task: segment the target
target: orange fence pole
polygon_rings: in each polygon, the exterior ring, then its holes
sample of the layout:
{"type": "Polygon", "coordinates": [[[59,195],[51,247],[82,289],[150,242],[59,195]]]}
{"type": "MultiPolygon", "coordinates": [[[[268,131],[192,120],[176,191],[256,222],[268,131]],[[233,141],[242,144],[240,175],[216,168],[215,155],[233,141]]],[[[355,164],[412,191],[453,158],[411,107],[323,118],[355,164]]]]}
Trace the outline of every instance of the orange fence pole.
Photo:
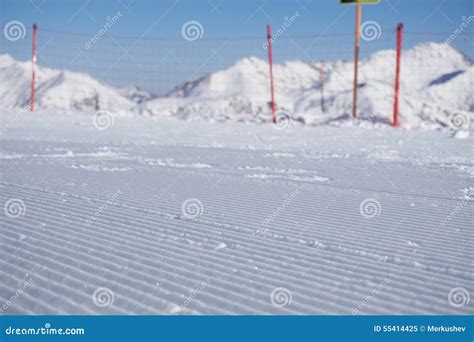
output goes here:
{"type": "Polygon", "coordinates": [[[361,16],[362,8],[360,3],[358,1],[356,11],[356,18],[355,39],[355,43],[354,66],[354,82],[353,97],[352,116],[355,118],[357,115],[357,110],[358,76],[358,68],[359,54],[360,46],[359,42],[360,34],[361,16]]]}

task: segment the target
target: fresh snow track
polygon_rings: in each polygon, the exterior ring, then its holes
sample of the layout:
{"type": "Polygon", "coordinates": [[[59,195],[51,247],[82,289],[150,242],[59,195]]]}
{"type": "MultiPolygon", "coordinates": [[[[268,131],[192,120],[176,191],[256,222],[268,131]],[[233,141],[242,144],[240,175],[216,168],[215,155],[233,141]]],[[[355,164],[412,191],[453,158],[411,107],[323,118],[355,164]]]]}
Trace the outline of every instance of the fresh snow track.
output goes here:
{"type": "Polygon", "coordinates": [[[6,204],[9,199],[20,199],[24,204],[19,217],[14,217],[5,209],[0,218],[0,302],[9,304],[2,312],[11,314],[473,314],[473,302],[456,308],[448,301],[450,290],[460,287],[474,293],[473,255],[472,138],[454,139],[448,131],[409,131],[387,127],[291,127],[283,131],[265,126],[160,120],[116,118],[113,126],[105,130],[97,130],[88,116],[62,116],[44,113],[24,114],[2,112],[3,129],[1,137],[1,203],[6,204]],[[110,306],[100,307],[94,303],[94,291],[102,287],[110,289],[114,299],[110,306]],[[291,296],[291,301],[282,307],[272,304],[271,295],[276,288],[284,288],[291,296]],[[189,198],[198,203],[198,216],[190,217],[181,208],[189,198]],[[374,217],[363,217],[360,207],[367,199],[377,207],[374,217]],[[34,283],[19,296],[11,297],[28,281],[34,283]]]}

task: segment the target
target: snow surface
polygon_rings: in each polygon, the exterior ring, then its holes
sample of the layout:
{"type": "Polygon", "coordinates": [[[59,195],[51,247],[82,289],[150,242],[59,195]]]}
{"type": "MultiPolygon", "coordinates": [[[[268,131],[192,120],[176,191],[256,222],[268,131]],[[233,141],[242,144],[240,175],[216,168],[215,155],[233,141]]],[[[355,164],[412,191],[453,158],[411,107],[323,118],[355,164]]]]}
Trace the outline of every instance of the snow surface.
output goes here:
{"type": "MultiPolygon", "coordinates": [[[[210,121],[234,121],[260,123],[269,121],[269,79],[267,62],[254,56],[238,61],[230,67],[180,85],[164,96],[158,97],[135,86],[117,88],[103,84],[86,74],[38,67],[37,108],[92,112],[99,110],[108,110],[117,113],[136,113],[155,116],[174,116],[185,119],[198,113],[210,121]]],[[[434,43],[423,43],[402,52],[400,104],[400,123],[407,128],[450,126],[451,115],[460,114],[474,122],[474,65],[470,59],[448,44],[434,43]]],[[[345,61],[314,62],[291,61],[274,65],[276,103],[279,111],[291,116],[296,122],[313,125],[348,117],[351,112],[352,102],[353,63],[345,61]],[[324,70],[324,80],[325,113],[321,109],[320,69],[324,70]]],[[[360,63],[360,93],[358,101],[360,116],[376,122],[389,123],[393,111],[395,50],[383,50],[375,53],[360,63]]],[[[0,55],[0,103],[2,107],[19,108],[28,106],[30,93],[31,63],[14,61],[9,55],[0,55]]]]}
{"type": "Polygon", "coordinates": [[[269,125],[220,124],[197,120],[114,116],[108,129],[97,129],[91,115],[7,110],[1,111],[1,199],[5,214],[0,216],[0,303],[5,303],[1,313],[15,314],[473,314],[474,300],[456,306],[451,295],[455,288],[474,293],[473,250],[473,137],[467,133],[460,140],[449,131],[412,131],[381,125],[348,124],[311,127],[291,126],[282,130],[269,125]],[[7,203],[11,198],[23,201],[16,212],[9,209],[7,203]],[[95,296],[104,290],[105,298],[95,296]]]}

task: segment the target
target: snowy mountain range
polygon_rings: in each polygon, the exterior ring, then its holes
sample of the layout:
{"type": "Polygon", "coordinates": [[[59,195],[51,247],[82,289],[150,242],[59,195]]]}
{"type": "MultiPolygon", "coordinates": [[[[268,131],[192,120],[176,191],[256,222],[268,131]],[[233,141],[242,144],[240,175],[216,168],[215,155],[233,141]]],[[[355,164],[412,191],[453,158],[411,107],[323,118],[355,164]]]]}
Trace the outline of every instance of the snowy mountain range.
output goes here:
{"type": "MultiPolygon", "coordinates": [[[[88,74],[47,68],[39,66],[36,70],[36,108],[87,111],[96,111],[101,109],[116,110],[130,110],[136,103],[123,96],[118,89],[100,82],[96,80],[88,74]]],[[[30,100],[31,74],[31,62],[24,62],[18,61],[5,54],[0,56],[0,102],[3,107],[12,108],[19,107],[23,108],[27,106],[30,100]]]]}
{"type": "Polygon", "coordinates": [[[145,102],[157,97],[156,95],[135,85],[131,85],[121,88],[119,88],[119,93],[123,96],[132,101],[138,104],[145,102]]]}
{"type": "MultiPolygon", "coordinates": [[[[228,68],[180,85],[161,98],[134,86],[118,88],[103,84],[86,74],[38,67],[37,74],[37,103],[39,108],[87,111],[105,109],[112,111],[132,111],[143,115],[187,117],[196,115],[215,121],[233,120],[247,122],[265,122],[270,120],[268,63],[254,56],[238,61],[228,68]]],[[[472,117],[474,113],[474,66],[472,60],[447,44],[424,43],[403,51],[401,73],[400,116],[406,126],[417,126],[426,122],[447,125],[448,117],[454,112],[461,112],[472,117]]],[[[319,62],[292,61],[274,65],[275,94],[278,111],[283,111],[299,122],[315,124],[347,117],[351,111],[352,95],[353,63],[345,61],[319,62]],[[322,68],[324,77],[324,113],[321,107],[321,95],[320,72],[322,68]]],[[[359,88],[359,112],[361,117],[387,122],[393,110],[395,55],[394,50],[383,50],[375,53],[360,63],[359,88]]],[[[7,55],[0,55],[0,102],[3,107],[19,107],[28,104],[31,73],[31,63],[17,61],[7,55]]]]}

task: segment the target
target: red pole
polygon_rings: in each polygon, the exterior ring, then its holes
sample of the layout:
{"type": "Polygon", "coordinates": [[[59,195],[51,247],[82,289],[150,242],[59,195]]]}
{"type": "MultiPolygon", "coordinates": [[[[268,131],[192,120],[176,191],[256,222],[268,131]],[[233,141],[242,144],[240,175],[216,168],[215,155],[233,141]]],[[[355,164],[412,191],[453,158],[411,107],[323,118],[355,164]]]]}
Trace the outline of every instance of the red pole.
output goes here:
{"type": "Polygon", "coordinates": [[[399,101],[400,73],[401,53],[402,48],[403,26],[401,22],[397,27],[397,38],[396,61],[396,72],[395,87],[394,104],[393,121],[392,126],[398,126],[399,101]]]}
{"type": "Polygon", "coordinates": [[[324,103],[324,72],[322,68],[320,68],[320,79],[321,97],[321,109],[323,113],[325,112],[324,103]]]}
{"type": "Polygon", "coordinates": [[[272,113],[272,123],[276,123],[275,103],[274,98],[274,87],[273,72],[273,68],[272,63],[273,65],[272,56],[272,47],[271,30],[270,25],[267,25],[267,34],[268,54],[269,66],[270,80],[271,100],[270,104],[272,113]]]}
{"type": "Polygon", "coordinates": [[[32,69],[31,90],[31,94],[30,111],[32,112],[34,111],[35,93],[35,78],[36,58],[37,37],[37,27],[36,22],[33,26],[33,38],[32,59],[32,69]]]}

